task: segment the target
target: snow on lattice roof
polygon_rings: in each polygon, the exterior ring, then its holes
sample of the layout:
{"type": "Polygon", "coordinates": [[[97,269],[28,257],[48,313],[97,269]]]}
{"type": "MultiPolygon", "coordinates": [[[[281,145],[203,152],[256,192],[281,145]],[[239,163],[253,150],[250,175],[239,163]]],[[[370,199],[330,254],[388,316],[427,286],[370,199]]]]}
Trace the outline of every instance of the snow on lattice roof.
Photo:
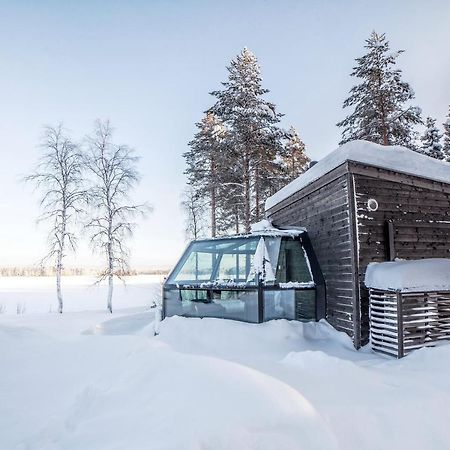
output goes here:
{"type": "Polygon", "coordinates": [[[343,145],[329,154],[304,173],[266,200],[265,209],[269,209],[347,161],[352,161],[429,179],[442,182],[450,183],[450,163],[438,160],[399,146],[384,146],[366,141],[358,140],[343,145]]]}
{"type": "Polygon", "coordinates": [[[367,287],[385,290],[392,290],[406,292],[424,292],[450,290],[450,259],[438,258],[432,259],[410,260],[399,260],[391,262],[375,263],[370,263],[367,268],[365,276],[365,284],[367,287]]]}
{"type": "Polygon", "coordinates": [[[264,219],[259,222],[252,224],[250,233],[235,234],[231,235],[218,236],[214,238],[209,237],[205,238],[199,238],[194,241],[202,241],[221,240],[241,238],[262,237],[287,237],[294,238],[306,232],[306,228],[302,227],[297,227],[277,228],[272,225],[271,221],[267,219],[264,219]]]}

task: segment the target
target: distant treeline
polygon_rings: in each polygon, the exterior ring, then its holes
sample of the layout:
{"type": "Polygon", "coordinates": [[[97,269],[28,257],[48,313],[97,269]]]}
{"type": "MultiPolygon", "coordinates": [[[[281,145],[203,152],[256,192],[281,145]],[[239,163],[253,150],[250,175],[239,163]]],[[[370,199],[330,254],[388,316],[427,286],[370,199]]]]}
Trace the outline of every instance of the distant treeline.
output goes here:
{"type": "MultiPolygon", "coordinates": [[[[18,276],[29,277],[52,276],[55,276],[56,269],[51,267],[4,267],[0,269],[0,277],[18,276]]],[[[166,275],[169,271],[166,269],[129,269],[121,272],[120,276],[151,275],[166,275]]],[[[62,272],[62,276],[78,276],[87,275],[98,276],[100,271],[95,269],[77,268],[65,268],[62,272]]]]}

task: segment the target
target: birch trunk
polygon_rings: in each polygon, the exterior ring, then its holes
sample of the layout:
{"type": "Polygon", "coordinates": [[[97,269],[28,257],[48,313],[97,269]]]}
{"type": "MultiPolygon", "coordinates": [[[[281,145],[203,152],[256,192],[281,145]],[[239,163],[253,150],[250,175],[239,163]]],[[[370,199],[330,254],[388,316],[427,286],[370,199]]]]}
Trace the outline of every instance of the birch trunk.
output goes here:
{"type": "Polygon", "coordinates": [[[59,250],[57,255],[56,270],[56,288],[57,292],[58,308],[58,312],[61,314],[63,311],[63,301],[61,285],[62,262],[63,255],[61,250],[59,250]]]}
{"type": "MultiPolygon", "coordinates": [[[[108,263],[108,286],[107,307],[108,311],[112,314],[112,305],[113,287],[114,265],[114,261],[112,243],[110,238],[107,245],[108,263]]],[[[111,230],[111,222],[108,229],[111,230]]],[[[111,235],[110,230],[109,233],[111,235]]]]}
{"type": "Polygon", "coordinates": [[[113,286],[113,274],[111,271],[108,276],[108,291],[107,304],[107,308],[110,313],[112,313],[112,306],[113,286]]]}
{"type": "Polygon", "coordinates": [[[66,230],[66,207],[65,194],[64,194],[62,219],[61,228],[61,232],[58,238],[59,248],[57,252],[56,267],[56,283],[58,306],[58,311],[61,315],[63,311],[63,299],[61,285],[61,279],[63,263],[64,252],[65,248],[66,230]]]}

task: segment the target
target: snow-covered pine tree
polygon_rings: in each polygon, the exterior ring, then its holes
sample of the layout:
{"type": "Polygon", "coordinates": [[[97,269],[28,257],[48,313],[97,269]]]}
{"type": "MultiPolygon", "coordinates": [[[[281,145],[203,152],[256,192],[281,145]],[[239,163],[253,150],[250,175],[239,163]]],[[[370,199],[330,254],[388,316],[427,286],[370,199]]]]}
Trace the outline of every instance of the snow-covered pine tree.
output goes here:
{"type": "Polygon", "coordinates": [[[436,119],[430,118],[432,117],[427,117],[426,122],[426,129],[421,139],[422,144],[421,147],[422,153],[434,158],[441,160],[445,159],[441,143],[440,143],[442,136],[436,126],[436,119]]]}
{"type": "Polygon", "coordinates": [[[259,220],[263,214],[263,203],[267,194],[273,190],[277,168],[274,163],[276,155],[282,147],[283,132],[277,125],[280,121],[281,114],[277,113],[274,105],[262,97],[270,91],[263,89],[259,66],[255,55],[245,47],[242,52],[235,58],[227,68],[228,72],[228,80],[222,84],[223,90],[211,92],[218,102],[210,109],[227,125],[228,130],[227,149],[223,170],[232,174],[229,185],[237,188],[233,195],[229,197],[228,210],[233,210],[236,220],[235,231],[239,231],[240,224],[246,232],[250,231],[250,225],[253,220],[259,220]]]}
{"type": "Polygon", "coordinates": [[[284,172],[288,181],[291,181],[307,170],[308,167],[311,160],[306,154],[306,147],[295,128],[291,126],[287,133],[285,142],[283,152],[280,156],[283,166],[284,172]]]}
{"type": "Polygon", "coordinates": [[[357,65],[350,74],[362,81],[350,90],[350,96],[344,101],[343,108],[354,107],[354,112],[336,125],[343,128],[341,144],[356,139],[363,139],[385,145],[402,145],[414,149],[416,135],[413,126],[422,123],[420,107],[408,106],[408,102],[414,98],[414,92],[407,82],[402,81],[402,71],[395,68],[397,58],[403,51],[392,52],[384,34],[379,35],[374,30],[367,40],[365,48],[369,51],[363,56],[356,59],[357,65]]]}
{"type": "Polygon", "coordinates": [[[443,124],[444,132],[443,137],[444,137],[442,150],[444,154],[444,159],[448,162],[450,162],[450,109],[449,107],[449,112],[445,121],[443,124]]]}
{"type": "Polygon", "coordinates": [[[185,173],[188,179],[188,185],[192,191],[192,195],[196,202],[202,204],[205,211],[205,205],[210,212],[210,224],[211,236],[215,237],[218,232],[229,225],[224,225],[219,218],[223,216],[219,213],[224,195],[223,178],[224,175],[223,162],[225,155],[227,131],[223,123],[212,112],[208,112],[202,120],[196,124],[198,131],[195,135],[193,140],[189,142],[189,151],[183,154],[186,161],[187,167],[185,173]]]}

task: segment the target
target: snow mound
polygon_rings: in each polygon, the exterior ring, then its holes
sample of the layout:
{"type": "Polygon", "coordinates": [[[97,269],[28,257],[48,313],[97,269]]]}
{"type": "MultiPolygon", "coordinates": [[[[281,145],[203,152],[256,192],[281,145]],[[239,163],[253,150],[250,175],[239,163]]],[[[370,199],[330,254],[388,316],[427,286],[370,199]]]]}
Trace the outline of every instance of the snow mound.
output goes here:
{"type": "Polygon", "coordinates": [[[450,183],[450,163],[438,160],[418,153],[404,147],[396,146],[385,146],[361,140],[357,140],[346,143],[329,154],[304,173],[266,200],[265,209],[268,210],[274,206],[347,161],[352,161],[399,172],[418,176],[446,183],[450,183]]]}
{"type": "MultiPolygon", "coordinates": [[[[65,340],[47,337],[43,339],[17,329],[21,339],[20,345],[2,350],[1,367],[17,367],[18,371],[5,373],[1,380],[0,429],[2,448],[35,450],[40,449],[91,450],[130,449],[180,450],[185,449],[256,449],[260,450],[325,449],[337,448],[336,439],[321,416],[299,391],[282,381],[258,370],[232,361],[222,360],[213,356],[185,354],[173,350],[160,339],[131,336],[81,336],[65,340]]],[[[178,321],[172,321],[170,327],[176,326],[178,321]]]]}
{"type": "MultiPolygon", "coordinates": [[[[282,360],[289,352],[326,347],[327,353],[352,359],[357,353],[349,336],[336,330],[324,320],[318,323],[314,322],[303,323],[297,321],[277,320],[256,324],[213,318],[187,318],[175,316],[164,319],[161,323],[159,340],[179,352],[213,356],[235,361],[245,361],[249,359],[282,360]]],[[[153,336],[153,327],[149,326],[147,332],[149,336],[153,336]]]]}
{"type": "Polygon", "coordinates": [[[160,335],[153,337],[153,324],[145,325],[145,313],[111,318],[111,314],[83,313],[28,315],[14,316],[0,315],[0,449],[29,450],[227,450],[372,449],[397,448],[416,448],[449,449],[450,438],[448,401],[450,397],[450,344],[442,343],[435,348],[423,348],[398,361],[372,352],[369,347],[356,352],[347,334],[337,332],[324,320],[318,323],[304,323],[282,320],[253,324],[216,319],[167,318],[160,325],[160,335]],[[99,323],[98,334],[80,335],[86,327],[86,322],[99,323]]]}
{"type": "Polygon", "coordinates": [[[438,258],[430,258],[432,259],[410,260],[401,260],[389,262],[377,263],[370,263],[367,268],[365,276],[365,285],[370,288],[408,292],[414,291],[425,292],[450,290],[450,259],[438,258]]]}

